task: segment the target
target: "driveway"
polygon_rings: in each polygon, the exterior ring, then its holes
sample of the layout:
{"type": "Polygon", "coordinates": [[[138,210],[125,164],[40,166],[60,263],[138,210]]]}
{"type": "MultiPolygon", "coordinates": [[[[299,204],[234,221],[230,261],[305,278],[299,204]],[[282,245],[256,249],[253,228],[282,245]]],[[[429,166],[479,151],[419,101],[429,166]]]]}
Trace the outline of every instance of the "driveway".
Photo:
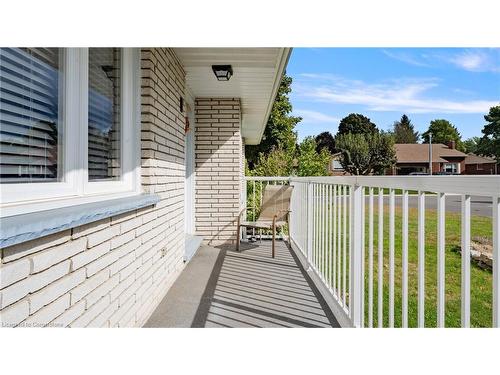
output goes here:
{"type": "MultiPolygon", "coordinates": [[[[492,217],[492,197],[471,196],[471,215],[492,217]]],[[[446,203],[445,207],[447,212],[461,212],[461,195],[446,195],[446,203]]],[[[426,209],[436,209],[437,207],[436,196],[430,195],[432,196],[426,196],[426,209]]],[[[417,207],[418,203],[416,195],[409,195],[409,207],[417,207]]],[[[402,198],[400,195],[395,197],[395,202],[397,206],[401,206],[402,202],[402,198]]],[[[384,199],[386,204],[388,204],[388,197],[384,199]]]]}

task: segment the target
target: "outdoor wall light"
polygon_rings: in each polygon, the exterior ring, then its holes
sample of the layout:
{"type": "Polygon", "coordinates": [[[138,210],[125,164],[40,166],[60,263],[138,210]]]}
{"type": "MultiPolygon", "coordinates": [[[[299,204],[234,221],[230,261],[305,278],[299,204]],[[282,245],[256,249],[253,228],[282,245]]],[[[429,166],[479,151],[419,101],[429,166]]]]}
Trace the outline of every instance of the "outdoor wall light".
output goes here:
{"type": "Polygon", "coordinates": [[[229,81],[229,80],[233,74],[232,66],[230,65],[212,65],[212,69],[217,79],[217,80],[222,81],[229,81]]]}

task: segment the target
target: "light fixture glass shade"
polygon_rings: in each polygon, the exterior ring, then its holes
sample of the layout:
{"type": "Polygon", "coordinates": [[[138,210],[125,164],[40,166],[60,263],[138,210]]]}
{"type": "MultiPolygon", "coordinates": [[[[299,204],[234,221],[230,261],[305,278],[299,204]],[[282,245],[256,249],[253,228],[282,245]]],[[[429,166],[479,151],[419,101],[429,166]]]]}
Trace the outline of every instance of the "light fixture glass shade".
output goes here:
{"type": "Polygon", "coordinates": [[[232,66],[230,65],[212,65],[212,69],[218,81],[229,81],[233,73],[232,66]]]}

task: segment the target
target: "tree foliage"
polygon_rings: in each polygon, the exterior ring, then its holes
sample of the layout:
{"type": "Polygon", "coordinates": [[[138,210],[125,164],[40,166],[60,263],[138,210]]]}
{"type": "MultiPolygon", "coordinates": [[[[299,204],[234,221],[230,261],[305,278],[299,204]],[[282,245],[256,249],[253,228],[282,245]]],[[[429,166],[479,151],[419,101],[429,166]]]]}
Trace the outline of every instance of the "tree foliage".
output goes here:
{"type": "Polygon", "coordinates": [[[320,153],[322,149],[326,149],[328,151],[332,154],[336,152],[335,149],[335,143],[333,135],[330,132],[326,131],[321,133],[315,137],[316,145],[317,143],[316,150],[319,154],[320,153]]]}
{"type": "Polygon", "coordinates": [[[297,176],[324,176],[328,175],[328,165],[331,158],[331,153],[325,148],[323,148],[317,153],[317,143],[313,137],[306,137],[299,146],[298,155],[298,163],[297,176]]]}
{"type": "Polygon", "coordinates": [[[422,136],[424,143],[429,143],[429,138],[432,134],[432,143],[438,143],[447,144],[451,141],[455,141],[456,148],[461,151],[466,150],[461,139],[461,136],[457,128],[451,123],[448,120],[442,119],[431,120],[428,130],[422,134],[422,136]]]}
{"type": "Polygon", "coordinates": [[[371,134],[379,131],[376,126],[368,117],[361,114],[352,113],[340,120],[337,136],[350,133],[355,134],[371,134]]]}
{"type": "Polygon", "coordinates": [[[478,145],[478,150],[477,150],[480,155],[491,156],[495,157],[496,161],[500,163],[500,105],[490,108],[488,115],[485,115],[484,118],[487,122],[487,123],[482,130],[483,136],[480,141],[478,145]]]}
{"type": "Polygon", "coordinates": [[[479,143],[481,142],[481,138],[479,137],[472,137],[463,141],[464,150],[466,150],[464,152],[468,154],[471,153],[477,154],[478,152],[479,143]]]}
{"type": "Polygon", "coordinates": [[[254,168],[259,158],[259,153],[269,153],[274,149],[279,148],[284,151],[294,154],[297,140],[295,126],[301,121],[301,117],[291,116],[292,106],[288,96],[291,91],[292,78],[285,73],[281,81],[263,136],[261,143],[258,145],[249,145],[245,147],[245,153],[250,169],[254,168]]]}
{"type": "Polygon", "coordinates": [[[284,150],[280,145],[272,150],[268,153],[260,153],[259,158],[254,169],[250,171],[250,175],[257,176],[288,176],[293,175],[293,154],[286,150],[284,150]]]}
{"type": "Polygon", "coordinates": [[[392,134],[393,134],[395,143],[412,144],[418,143],[419,138],[420,136],[418,131],[415,131],[414,126],[411,121],[406,114],[403,114],[399,121],[394,122],[392,134]]]}
{"type": "Polygon", "coordinates": [[[354,175],[382,174],[385,170],[394,166],[396,162],[396,157],[393,137],[389,134],[376,132],[369,134],[356,134],[350,133],[337,136],[336,141],[337,148],[341,151],[342,155],[340,162],[346,171],[354,175]]]}

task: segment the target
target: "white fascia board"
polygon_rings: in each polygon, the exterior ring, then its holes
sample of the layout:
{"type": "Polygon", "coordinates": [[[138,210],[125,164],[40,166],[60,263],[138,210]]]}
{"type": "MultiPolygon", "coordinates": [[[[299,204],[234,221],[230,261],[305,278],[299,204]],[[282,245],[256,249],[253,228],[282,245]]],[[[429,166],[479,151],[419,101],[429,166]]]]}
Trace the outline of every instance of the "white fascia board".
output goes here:
{"type": "Polygon", "coordinates": [[[278,59],[278,68],[275,75],[274,80],[272,92],[269,101],[263,123],[262,123],[259,135],[255,142],[249,140],[247,144],[251,145],[255,145],[260,143],[262,139],[266,125],[270,115],[283,75],[289,60],[291,54],[292,48],[282,48],[280,55],[278,59]]]}

